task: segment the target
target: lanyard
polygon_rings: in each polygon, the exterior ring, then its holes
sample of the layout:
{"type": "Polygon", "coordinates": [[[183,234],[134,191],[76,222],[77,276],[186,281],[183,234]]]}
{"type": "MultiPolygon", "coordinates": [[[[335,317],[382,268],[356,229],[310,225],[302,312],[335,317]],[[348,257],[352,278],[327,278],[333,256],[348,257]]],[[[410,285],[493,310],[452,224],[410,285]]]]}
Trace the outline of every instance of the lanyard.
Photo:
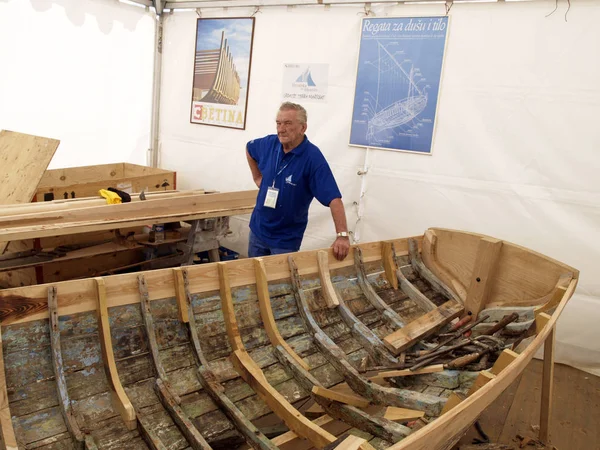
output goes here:
{"type": "MultiPolygon", "coordinates": [[[[294,155],[292,153],[292,155],[286,164],[278,171],[276,173],[273,180],[272,186],[274,189],[275,185],[275,180],[287,167],[290,163],[294,155]]],[[[280,154],[278,150],[277,155],[275,169],[276,172],[278,165],[279,167],[279,160],[280,154]]]]}

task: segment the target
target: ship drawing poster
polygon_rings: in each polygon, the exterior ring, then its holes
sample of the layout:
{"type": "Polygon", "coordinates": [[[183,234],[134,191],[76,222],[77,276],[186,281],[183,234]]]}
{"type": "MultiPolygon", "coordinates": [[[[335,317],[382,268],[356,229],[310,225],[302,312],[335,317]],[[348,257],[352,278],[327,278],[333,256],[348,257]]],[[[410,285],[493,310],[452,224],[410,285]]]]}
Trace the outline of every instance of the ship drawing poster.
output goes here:
{"type": "Polygon", "coordinates": [[[254,17],[247,18],[199,18],[197,22],[191,114],[191,122],[196,123],[240,129],[245,129],[248,94],[254,26],[254,17]]]}
{"type": "Polygon", "coordinates": [[[443,60],[448,26],[448,17],[404,17],[400,18],[363,18],[361,26],[360,44],[350,138],[350,145],[400,151],[407,151],[431,155],[443,60]]]}

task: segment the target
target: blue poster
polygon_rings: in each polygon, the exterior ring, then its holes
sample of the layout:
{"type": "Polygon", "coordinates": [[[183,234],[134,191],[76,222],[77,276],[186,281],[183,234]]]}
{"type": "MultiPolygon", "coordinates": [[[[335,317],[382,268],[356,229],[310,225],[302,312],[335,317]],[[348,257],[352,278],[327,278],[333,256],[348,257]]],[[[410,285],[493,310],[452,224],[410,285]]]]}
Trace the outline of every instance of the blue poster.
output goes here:
{"type": "Polygon", "coordinates": [[[350,140],[350,145],[431,154],[443,59],[448,25],[448,17],[407,17],[403,18],[364,18],[361,27],[361,36],[350,140]]]}

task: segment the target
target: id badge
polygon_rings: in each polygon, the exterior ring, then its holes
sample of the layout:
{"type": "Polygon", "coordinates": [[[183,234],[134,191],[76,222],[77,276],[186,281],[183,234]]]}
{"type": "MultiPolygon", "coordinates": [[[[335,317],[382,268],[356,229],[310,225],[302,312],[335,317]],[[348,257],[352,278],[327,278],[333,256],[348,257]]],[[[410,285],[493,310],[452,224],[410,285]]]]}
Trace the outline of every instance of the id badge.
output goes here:
{"type": "Polygon", "coordinates": [[[277,201],[279,190],[279,189],[273,187],[269,187],[266,194],[264,205],[266,207],[272,208],[276,208],[277,201]]]}

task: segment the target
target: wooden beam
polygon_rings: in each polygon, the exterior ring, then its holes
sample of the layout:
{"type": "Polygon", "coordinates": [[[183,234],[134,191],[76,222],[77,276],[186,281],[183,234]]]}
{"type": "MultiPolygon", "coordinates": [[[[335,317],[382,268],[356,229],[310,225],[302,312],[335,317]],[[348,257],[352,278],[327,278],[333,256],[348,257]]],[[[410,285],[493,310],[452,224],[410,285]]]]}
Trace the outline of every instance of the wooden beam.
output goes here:
{"type": "Polygon", "coordinates": [[[460,404],[464,399],[464,397],[460,395],[455,392],[452,392],[450,396],[448,398],[440,415],[444,415],[445,414],[452,409],[460,404]]]}
{"type": "Polygon", "coordinates": [[[322,448],[336,439],[333,435],[319,427],[305,417],[298,411],[278,392],[269,384],[261,369],[244,350],[238,349],[233,352],[232,359],[234,366],[243,378],[259,395],[267,404],[279,418],[283,420],[289,428],[299,435],[309,440],[312,444],[318,448],[322,448]]]}
{"type": "Polygon", "coordinates": [[[0,326],[0,426],[2,434],[3,442],[7,450],[18,450],[16,437],[12,421],[8,397],[6,378],[4,363],[2,337],[2,331],[0,326]]]}
{"type": "Polygon", "coordinates": [[[365,408],[370,404],[369,400],[362,397],[337,391],[319,386],[313,386],[312,393],[321,397],[336,401],[342,403],[354,406],[361,408],[365,408]]]}
{"type": "Polygon", "coordinates": [[[424,411],[414,410],[403,408],[391,407],[387,407],[383,417],[388,420],[400,422],[406,422],[415,420],[424,417],[425,414],[424,411]]]}
{"type": "Polygon", "coordinates": [[[543,369],[542,388],[539,437],[542,442],[548,444],[550,441],[550,423],[552,418],[554,377],[554,357],[555,335],[555,328],[553,325],[544,343],[544,358],[543,369]]]}
{"type": "Polygon", "coordinates": [[[338,444],[333,446],[328,446],[328,450],[358,450],[359,448],[364,449],[364,445],[366,444],[370,446],[366,440],[366,439],[354,435],[350,435],[345,438],[338,444]]]}
{"type": "Polygon", "coordinates": [[[462,304],[462,301],[458,295],[453,291],[440,279],[425,265],[420,255],[417,240],[413,238],[409,238],[408,241],[410,262],[414,270],[431,285],[434,290],[444,295],[447,299],[456,301],[462,304]]]}
{"type": "Polygon", "coordinates": [[[105,284],[103,278],[94,278],[97,289],[97,307],[98,329],[102,353],[104,367],[113,405],[120,414],[126,426],[130,430],[135,430],[137,426],[136,413],[120,382],[115,362],[110,331],[105,284]]]}
{"type": "Polygon", "coordinates": [[[469,390],[467,396],[471,396],[472,395],[496,377],[494,374],[486,370],[479,372],[479,374],[475,380],[473,384],[469,390]]]}
{"type": "Polygon", "coordinates": [[[181,268],[173,268],[173,279],[175,290],[175,295],[178,308],[178,316],[179,320],[183,323],[188,323],[189,319],[188,315],[188,311],[187,300],[184,285],[182,270],[181,268]]]}
{"type": "Polygon", "coordinates": [[[541,334],[545,326],[550,322],[551,318],[551,316],[546,313],[542,312],[537,315],[535,319],[536,330],[536,334],[541,334]]]}
{"type": "Polygon", "coordinates": [[[463,310],[463,306],[453,301],[448,301],[440,306],[410,323],[405,327],[385,337],[383,341],[386,345],[394,354],[398,354],[410,347],[420,340],[428,336],[434,332],[440,327],[447,324],[453,319],[461,314],[463,310]]]}
{"type": "Polygon", "coordinates": [[[80,443],[84,442],[84,436],[80,429],[74,416],[64,374],[64,369],[61,346],[58,314],[57,287],[48,287],[48,304],[50,315],[50,339],[51,345],[53,366],[59,399],[59,405],[68,431],[75,443],[80,443]]]}
{"type": "MultiPolygon", "coordinates": [[[[272,439],[273,444],[279,447],[283,446],[285,444],[289,444],[296,440],[300,439],[297,434],[292,431],[289,431],[272,439]]],[[[324,415],[312,421],[314,424],[320,427],[322,427],[334,421],[334,419],[328,415],[324,415]]]]}
{"type": "Polygon", "coordinates": [[[317,260],[319,275],[321,282],[321,289],[327,305],[330,309],[339,306],[339,301],[334,289],[330,276],[328,258],[328,252],[324,250],[319,250],[317,253],[317,260]]]}
{"type": "Polygon", "coordinates": [[[258,258],[254,260],[257,292],[259,301],[259,307],[263,325],[273,347],[280,345],[290,354],[303,369],[308,370],[310,369],[309,365],[290,347],[280,334],[275,321],[270,300],[266,270],[262,259],[258,258]]]}
{"type": "Polygon", "coordinates": [[[318,325],[309,309],[307,301],[299,283],[298,270],[295,264],[294,258],[291,254],[288,258],[294,294],[297,301],[299,311],[308,332],[313,335],[314,342],[334,368],[343,375],[346,381],[353,391],[377,404],[410,408],[423,408],[429,415],[437,415],[441,409],[443,400],[437,397],[426,395],[413,391],[382,386],[372,382],[360,374],[349,361],[345,353],[323,331],[318,325]]]}
{"type": "Polygon", "coordinates": [[[429,312],[436,309],[436,305],[428,298],[415,286],[407,279],[402,270],[401,266],[396,272],[400,285],[401,290],[408,295],[411,300],[425,312],[429,312]]]}
{"type": "Polygon", "coordinates": [[[476,318],[480,311],[485,308],[488,301],[500,253],[503,243],[501,240],[490,238],[481,238],[478,245],[477,254],[473,271],[472,273],[470,286],[466,297],[464,314],[471,314],[476,318]]]}
{"type": "MultiPolygon", "coordinates": [[[[357,280],[363,294],[372,306],[378,310],[388,325],[394,329],[402,328],[405,324],[401,317],[386,303],[382,300],[368,280],[365,268],[361,249],[357,246],[354,250],[354,265],[357,275],[357,280]]],[[[395,279],[397,280],[394,272],[393,274],[395,279]]]]}
{"type": "Polygon", "coordinates": [[[401,377],[405,376],[418,375],[433,373],[442,372],[444,369],[443,364],[436,364],[412,371],[409,369],[397,370],[377,373],[377,377],[384,378],[401,377]]]}
{"type": "Polygon", "coordinates": [[[396,274],[397,267],[395,263],[393,243],[390,241],[382,241],[382,260],[386,277],[393,289],[398,290],[398,280],[396,274]]]}
{"type": "Polygon", "coordinates": [[[200,194],[196,196],[158,199],[150,201],[108,205],[57,212],[18,215],[0,220],[0,240],[7,241],[49,236],[54,236],[145,225],[149,223],[159,223],[192,220],[250,213],[254,209],[256,197],[256,190],[206,195],[200,194]]]}
{"type": "Polygon", "coordinates": [[[217,377],[210,368],[209,363],[204,355],[198,334],[195,318],[192,305],[192,298],[189,289],[188,271],[182,268],[181,273],[183,281],[183,289],[187,303],[188,319],[188,327],[194,350],[194,354],[198,368],[197,374],[198,379],[205,390],[245,438],[248,444],[254,448],[260,450],[276,450],[276,446],[254,425],[224,393],[224,389],[220,383],[216,381],[217,377]]]}

